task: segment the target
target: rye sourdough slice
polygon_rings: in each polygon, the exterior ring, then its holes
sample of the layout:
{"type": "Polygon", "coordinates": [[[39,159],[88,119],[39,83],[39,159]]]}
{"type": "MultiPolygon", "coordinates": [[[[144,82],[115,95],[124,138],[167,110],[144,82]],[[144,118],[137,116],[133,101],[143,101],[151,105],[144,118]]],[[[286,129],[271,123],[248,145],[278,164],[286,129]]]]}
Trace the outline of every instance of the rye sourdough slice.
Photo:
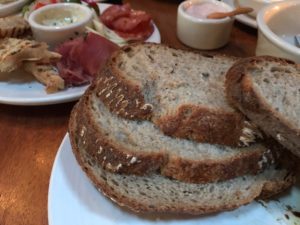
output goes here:
{"type": "Polygon", "coordinates": [[[273,163],[275,157],[271,150],[260,144],[254,144],[248,147],[239,148],[201,143],[184,139],[173,138],[165,135],[151,122],[146,120],[140,121],[124,119],[110,112],[98,98],[95,91],[95,85],[91,85],[72,112],[69,126],[70,138],[73,143],[78,143],[91,157],[94,163],[108,171],[127,174],[145,175],[156,171],[161,174],[170,177],[187,182],[196,183],[203,183],[224,180],[247,174],[254,174],[260,172],[267,166],[273,163]]]}
{"type": "Polygon", "coordinates": [[[228,100],[241,111],[266,134],[271,136],[300,158],[300,66],[290,61],[268,56],[263,56],[245,59],[238,62],[228,71],[226,81],[226,89],[228,100]]]}
{"type": "Polygon", "coordinates": [[[152,213],[150,212],[169,213],[204,214],[228,210],[231,210],[248,203],[258,198],[268,198],[283,191],[291,186],[295,181],[295,176],[286,169],[276,169],[272,167],[257,175],[248,175],[239,177],[229,180],[220,182],[201,184],[195,184],[187,183],[171,179],[155,173],[143,176],[125,175],[109,172],[105,170],[96,163],[93,157],[83,144],[72,138],[72,143],[73,151],[78,162],[97,189],[113,201],[119,205],[141,213],[152,213]]]}
{"type": "Polygon", "coordinates": [[[227,104],[224,85],[226,72],[237,59],[232,57],[207,55],[198,53],[174,49],[163,45],[145,43],[125,47],[114,54],[104,70],[102,70],[96,80],[96,87],[97,95],[112,112],[126,119],[145,120],[152,120],[166,135],[208,143],[235,146],[247,145],[255,139],[254,129],[244,116],[227,104]]]}

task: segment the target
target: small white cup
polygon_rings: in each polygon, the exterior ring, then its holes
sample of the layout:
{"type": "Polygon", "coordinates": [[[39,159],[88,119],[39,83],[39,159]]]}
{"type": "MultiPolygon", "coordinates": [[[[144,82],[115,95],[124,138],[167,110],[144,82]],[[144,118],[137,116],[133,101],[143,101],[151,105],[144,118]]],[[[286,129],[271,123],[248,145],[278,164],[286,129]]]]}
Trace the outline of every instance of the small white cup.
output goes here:
{"type": "Polygon", "coordinates": [[[201,3],[208,2],[221,6],[228,12],[234,9],[226,3],[215,0],[189,0],[183,2],[178,6],[177,19],[177,35],[180,41],[189,46],[198,49],[208,50],[212,49],[216,49],[221,47],[228,43],[230,36],[233,22],[234,18],[227,17],[222,19],[206,19],[197,18],[188,14],[185,10],[189,5],[193,4],[197,4],[201,3]]]}
{"type": "Polygon", "coordinates": [[[36,10],[31,13],[28,19],[28,21],[31,27],[35,40],[42,41],[48,43],[52,47],[57,45],[70,38],[75,37],[85,32],[85,27],[91,23],[93,15],[93,13],[91,9],[84,5],[79,4],[75,3],[57,3],[55,4],[47,5],[36,10]],[[46,25],[42,22],[44,18],[54,20],[56,17],[61,19],[62,15],[67,12],[78,19],[72,23],[61,25],[63,24],[53,25],[46,25]]]}

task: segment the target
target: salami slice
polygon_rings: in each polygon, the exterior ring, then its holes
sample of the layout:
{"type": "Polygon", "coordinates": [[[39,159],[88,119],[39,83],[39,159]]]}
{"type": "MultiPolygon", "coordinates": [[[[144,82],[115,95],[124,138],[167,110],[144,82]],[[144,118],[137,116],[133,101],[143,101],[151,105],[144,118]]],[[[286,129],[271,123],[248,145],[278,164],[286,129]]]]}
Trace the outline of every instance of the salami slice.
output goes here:
{"type": "Polygon", "coordinates": [[[138,41],[147,39],[153,33],[154,29],[153,23],[150,15],[143,11],[132,10],[129,4],[126,4],[122,6],[112,6],[107,9],[103,13],[100,18],[105,25],[116,32],[119,36],[125,39],[130,40],[134,40],[138,41]],[[127,12],[128,8],[130,9],[128,14],[123,12],[127,12]]]}
{"type": "Polygon", "coordinates": [[[107,8],[100,16],[101,21],[108,27],[111,29],[112,29],[112,24],[116,19],[129,16],[131,12],[131,8],[129,4],[127,3],[128,4],[120,5],[113,5],[107,8]]]}

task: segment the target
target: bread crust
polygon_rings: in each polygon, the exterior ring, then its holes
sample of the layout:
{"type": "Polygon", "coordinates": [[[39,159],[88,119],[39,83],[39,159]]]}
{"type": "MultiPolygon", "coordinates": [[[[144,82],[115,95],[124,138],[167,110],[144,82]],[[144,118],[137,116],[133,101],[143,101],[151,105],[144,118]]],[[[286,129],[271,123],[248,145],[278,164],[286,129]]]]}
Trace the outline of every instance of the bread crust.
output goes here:
{"type": "Polygon", "coordinates": [[[97,95],[102,101],[110,110],[112,112],[124,118],[129,119],[138,119],[142,120],[145,119],[149,119],[152,115],[152,111],[153,105],[145,103],[144,96],[143,98],[142,92],[139,86],[128,80],[123,79],[115,75],[119,73],[115,71],[113,64],[116,53],[113,54],[112,61],[108,62],[106,66],[97,77],[95,83],[97,84],[96,87],[97,95]]]}
{"type": "MultiPolygon", "coordinates": [[[[143,87],[133,81],[126,79],[126,76],[118,68],[117,58],[124,52],[129,51],[134,45],[124,47],[119,51],[115,52],[108,63],[105,69],[101,71],[97,78],[97,82],[98,96],[111,111],[124,118],[128,119],[145,120],[150,120],[156,124],[165,134],[170,136],[192,140],[199,142],[232,146],[234,147],[247,145],[255,140],[255,135],[257,131],[254,126],[247,127],[245,124],[246,118],[238,112],[232,111],[226,111],[222,109],[212,109],[199,105],[180,105],[177,110],[171,114],[158,118],[153,114],[153,105],[145,100],[143,93],[143,87]],[[248,128],[248,133],[243,132],[248,128]],[[182,119],[184,115],[184,120],[182,119]]],[[[204,54],[205,56],[211,58],[215,56],[204,54]]],[[[147,43],[146,46],[159,45],[147,43]]]]}
{"type": "Polygon", "coordinates": [[[155,121],[155,124],[167,135],[180,138],[184,138],[202,143],[213,143],[230,146],[243,145],[240,139],[243,135],[243,130],[245,127],[245,117],[241,114],[234,112],[227,112],[223,110],[210,109],[204,106],[184,105],[179,107],[177,112],[172,115],[166,116],[155,121]]]}
{"type": "Polygon", "coordinates": [[[288,60],[267,56],[262,56],[258,57],[254,57],[241,60],[232,66],[228,71],[226,77],[226,90],[227,98],[230,103],[241,111],[255,124],[269,136],[271,136],[297,156],[300,157],[300,128],[296,127],[265,101],[263,96],[260,96],[253,86],[253,83],[249,69],[252,65],[262,60],[263,61],[277,62],[283,65],[297,66],[296,64],[288,60]]]}
{"type": "MultiPolygon", "coordinates": [[[[235,203],[227,204],[209,208],[205,206],[200,205],[196,207],[184,204],[175,204],[171,206],[151,205],[145,204],[141,201],[136,201],[124,195],[121,195],[100,178],[96,176],[92,169],[93,165],[89,161],[85,159],[84,153],[79,149],[75,139],[71,139],[72,150],[78,163],[83,170],[92,182],[94,186],[108,198],[117,204],[121,207],[125,207],[137,213],[177,213],[184,214],[201,215],[223,211],[233,210],[241,206],[249,203],[255,199],[264,199],[269,198],[285,190],[291,186],[295,182],[295,178],[293,175],[289,174],[287,178],[281,181],[271,182],[273,181],[268,181],[254,189],[252,191],[247,198],[242,198],[239,203],[240,204],[235,203]]],[[[73,117],[75,113],[73,111],[73,117]]]]}
{"type": "Polygon", "coordinates": [[[255,145],[253,151],[248,151],[226,159],[214,160],[194,160],[172,156],[164,150],[152,152],[134,152],[126,147],[108,138],[103,131],[97,124],[92,113],[93,110],[90,97],[95,93],[95,83],[88,90],[73,110],[71,115],[69,129],[71,140],[78,140],[79,145],[85,148],[85,150],[98,165],[107,170],[113,172],[128,174],[144,175],[156,171],[160,172],[163,175],[187,182],[196,183],[204,183],[229,179],[246,174],[254,174],[260,172],[269,164],[273,162],[273,154],[261,145],[255,145]]]}

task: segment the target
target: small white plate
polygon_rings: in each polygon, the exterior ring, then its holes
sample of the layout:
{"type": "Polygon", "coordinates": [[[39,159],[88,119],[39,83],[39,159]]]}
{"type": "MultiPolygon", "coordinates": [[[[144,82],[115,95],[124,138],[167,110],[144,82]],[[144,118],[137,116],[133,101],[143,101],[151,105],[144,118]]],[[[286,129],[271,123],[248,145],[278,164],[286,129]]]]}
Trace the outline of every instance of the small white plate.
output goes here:
{"type": "MultiPolygon", "coordinates": [[[[256,28],[257,30],[257,24],[256,19],[247,15],[238,15],[234,17],[240,22],[253,28],[256,28]]],[[[236,0],[221,0],[224,2],[235,8],[237,7],[236,0]]]]}
{"type": "Polygon", "coordinates": [[[132,213],[117,206],[97,191],[88,179],[77,163],[75,158],[72,153],[68,133],[64,139],[58,151],[53,167],[50,180],[48,199],[48,213],[49,225],[114,225],[118,224],[125,225],[133,225],[137,224],[144,225],[209,225],[213,224],[224,225],[300,225],[300,218],[295,216],[286,208],[290,206],[296,211],[300,211],[300,184],[293,187],[291,191],[287,192],[279,197],[278,199],[266,202],[255,202],[230,212],[225,212],[203,217],[175,216],[149,215],[146,217],[132,213]]]}
{"type": "MultiPolygon", "coordinates": [[[[50,94],[45,93],[45,86],[36,81],[32,76],[22,71],[16,71],[9,74],[0,74],[0,103],[15,105],[47,105],[60,103],[73,101],[79,99],[89,85],[67,88],[65,90],[50,94]]],[[[145,41],[147,42],[160,43],[161,41],[160,33],[155,24],[154,26],[154,33],[145,41]]],[[[99,4],[101,11],[105,10],[110,4],[99,4]]]]}
{"type": "Polygon", "coordinates": [[[4,17],[10,15],[19,11],[29,0],[15,0],[15,1],[7,3],[8,4],[0,4],[0,17],[4,17]]]}

